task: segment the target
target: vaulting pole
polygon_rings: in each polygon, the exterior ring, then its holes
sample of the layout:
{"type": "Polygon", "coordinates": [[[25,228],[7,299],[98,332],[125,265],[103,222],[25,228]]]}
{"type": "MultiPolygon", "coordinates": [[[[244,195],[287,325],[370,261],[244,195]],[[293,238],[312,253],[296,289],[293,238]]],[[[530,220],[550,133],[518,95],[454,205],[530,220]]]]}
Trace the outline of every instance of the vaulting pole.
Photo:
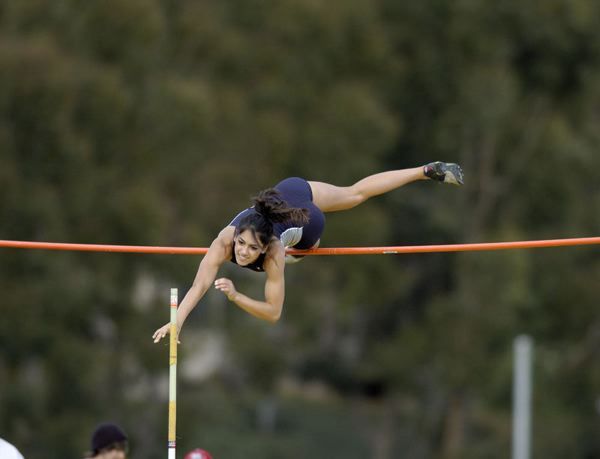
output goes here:
{"type": "Polygon", "coordinates": [[[168,422],[168,459],[176,459],[176,394],[177,372],[177,344],[178,340],[177,331],[177,318],[178,292],[178,288],[171,288],[170,301],[170,335],[169,358],[169,399],[168,422]]]}

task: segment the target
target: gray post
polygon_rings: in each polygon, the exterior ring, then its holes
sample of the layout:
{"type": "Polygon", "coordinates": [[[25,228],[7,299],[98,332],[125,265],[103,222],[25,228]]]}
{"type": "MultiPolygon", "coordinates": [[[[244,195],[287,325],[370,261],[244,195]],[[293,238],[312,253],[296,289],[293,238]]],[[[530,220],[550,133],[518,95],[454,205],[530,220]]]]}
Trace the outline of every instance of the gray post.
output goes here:
{"type": "Polygon", "coordinates": [[[532,383],[532,365],[533,343],[531,337],[524,335],[520,335],[515,338],[514,343],[514,363],[513,386],[513,422],[512,445],[512,459],[529,459],[531,446],[531,405],[532,383]]]}

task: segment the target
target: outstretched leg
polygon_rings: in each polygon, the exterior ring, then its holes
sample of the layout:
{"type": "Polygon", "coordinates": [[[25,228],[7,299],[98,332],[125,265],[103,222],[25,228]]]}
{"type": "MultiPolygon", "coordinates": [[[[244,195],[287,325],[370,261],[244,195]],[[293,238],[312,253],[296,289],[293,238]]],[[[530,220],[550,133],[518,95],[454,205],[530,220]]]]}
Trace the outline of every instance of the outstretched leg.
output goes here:
{"type": "Polygon", "coordinates": [[[309,181],[313,194],[313,203],[324,212],[330,212],[350,209],[362,203],[370,198],[390,191],[412,182],[426,178],[422,166],[417,168],[389,171],[376,174],[366,177],[350,186],[342,187],[333,185],[326,183],[309,181]]]}
{"type": "Polygon", "coordinates": [[[314,204],[324,212],[330,212],[350,209],[362,203],[371,197],[383,194],[412,182],[426,179],[430,179],[460,185],[463,181],[462,171],[458,165],[450,163],[435,162],[421,167],[383,172],[366,177],[350,186],[341,187],[321,182],[309,181],[312,191],[314,204]]]}

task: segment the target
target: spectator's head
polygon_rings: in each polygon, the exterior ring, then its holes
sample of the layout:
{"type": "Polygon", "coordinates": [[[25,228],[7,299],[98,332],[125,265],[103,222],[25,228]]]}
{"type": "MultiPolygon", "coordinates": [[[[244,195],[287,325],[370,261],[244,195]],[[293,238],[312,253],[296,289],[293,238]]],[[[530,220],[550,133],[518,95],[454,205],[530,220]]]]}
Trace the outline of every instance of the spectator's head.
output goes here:
{"type": "Polygon", "coordinates": [[[91,457],[97,459],[125,459],[128,448],[128,440],[126,435],[116,424],[110,423],[103,423],[96,428],[92,436],[91,443],[91,457]]]}
{"type": "Polygon", "coordinates": [[[194,449],[186,454],[183,459],[212,459],[212,457],[207,451],[200,449],[194,449]]]}

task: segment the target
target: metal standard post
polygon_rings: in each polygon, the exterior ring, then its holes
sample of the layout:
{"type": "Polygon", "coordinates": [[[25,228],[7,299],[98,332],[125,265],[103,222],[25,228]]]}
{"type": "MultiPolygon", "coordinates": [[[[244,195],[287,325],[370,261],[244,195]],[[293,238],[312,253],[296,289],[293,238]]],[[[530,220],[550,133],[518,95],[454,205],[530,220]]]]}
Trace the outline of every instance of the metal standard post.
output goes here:
{"type": "Polygon", "coordinates": [[[514,339],[514,363],[513,386],[513,432],[512,459],[529,459],[531,447],[531,405],[532,383],[532,365],[533,343],[532,339],[526,335],[520,335],[514,339]]]}
{"type": "Polygon", "coordinates": [[[176,397],[177,365],[177,320],[178,290],[175,288],[171,288],[170,311],[170,344],[169,361],[170,365],[169,378],[169,402],[168,425],[168,459],[176,459],[176,397]]]}

